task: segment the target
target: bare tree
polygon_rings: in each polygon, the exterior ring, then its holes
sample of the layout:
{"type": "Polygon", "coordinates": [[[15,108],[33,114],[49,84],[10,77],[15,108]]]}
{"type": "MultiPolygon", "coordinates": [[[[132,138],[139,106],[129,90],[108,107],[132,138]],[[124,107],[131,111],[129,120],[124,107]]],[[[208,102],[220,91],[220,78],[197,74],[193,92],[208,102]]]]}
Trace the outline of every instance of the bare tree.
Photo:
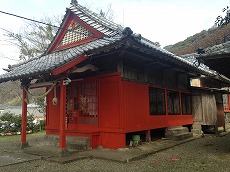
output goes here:
{"type": "Polygon", "coordinates": [[[220,26],[227,25],[230,21],[230,10],[228,6],[227,7],[222,9],[222,11],[224,14],[224,16],[220,15],[216,18],[215,25],[219,27],[220,26]]]}
{"type": "Polygon", "coordinates": [[[98,12],[99,10],[98,14],[103,17],[107,18],[109,20],[113,21],[114,19],[114,12],[112,8],[112,4],[108,4],[106,8],[107,9],[99,9],[98,12]]]}
{"type": "Polygon", "coordinates": [[[60,20],[56,17],[57,18],[53,18],[45,17],[45,18],[41,20],[48,25],[46,25],[37,23],[38,22],[25,22],[25,24],[20,30],[18,33],[14,33],[10,31],[6,31],[4,35],[7,37],[7,41],[11,43],[11,45],[16,46],[19,50],[20,54],[19,55],[19,59],[22,60],[27,60],[36,57],[40,56],[45,51],[52,40],[58,28],[53,27],[54,23],[58,23],[58,26],[60,20]]]}

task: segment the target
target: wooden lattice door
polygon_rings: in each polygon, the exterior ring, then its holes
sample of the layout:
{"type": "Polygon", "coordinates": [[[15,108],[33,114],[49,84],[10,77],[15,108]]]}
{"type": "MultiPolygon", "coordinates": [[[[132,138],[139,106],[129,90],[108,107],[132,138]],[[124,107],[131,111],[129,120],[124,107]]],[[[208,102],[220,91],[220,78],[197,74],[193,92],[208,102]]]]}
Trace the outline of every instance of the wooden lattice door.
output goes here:
{"type": "Polygon", "coordinates": [[[95,80],[91,80],[87,81],[79,81],[71,82],[71,83],[67,88],[67,124],[80,124],[97,125],[98,123],[98,106],[97,81],[95,80]]]}

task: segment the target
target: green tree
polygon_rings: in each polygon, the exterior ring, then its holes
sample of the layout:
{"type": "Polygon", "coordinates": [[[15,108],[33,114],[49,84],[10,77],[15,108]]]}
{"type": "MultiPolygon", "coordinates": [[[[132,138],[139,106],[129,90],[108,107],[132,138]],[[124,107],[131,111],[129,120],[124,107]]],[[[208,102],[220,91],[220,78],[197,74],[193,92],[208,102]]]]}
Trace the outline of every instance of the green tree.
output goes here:
{"type": "Polygon", "coordinates": [[[0,120],[3,121],[10,121],[8,122],[12,121],[14,115],[12,113],[6,112],[8,113],[4,113],[4,114],[0,116],[0,120]]]}
{"type": "Polygon", "coordinates": [[[27,130],[30,131],[34,131],[35,124],[33,123],[34,119],[34,116],[32,115],[28,115],[27,118],[27,130]]]}
{"type": "Polygon", "coordinates": [[[46,107],[45,106],[44,101],[45,103],[45,98],[41,97],[43,98],[37,98],[35,101],[36,105],[40,106],[39,107],[38,111],[41,113],[45,114],[46,107]]]}
{"type": "MultiPolygon", "coordinates": [[[[8,112],[0,116],[0,120],[3,124],[4,122],[5,127],[3,128],[1,128],[1,132],[14,132],[21,131],[21,127],[22,119],[21,113],[20,115],[16,115],[12,113],[8,112]]],[[[28,115],[27,118],[27,130],[31,130],[34,131],[35,124],[33,123],[34,119],[33,115],[28,115]]]]}

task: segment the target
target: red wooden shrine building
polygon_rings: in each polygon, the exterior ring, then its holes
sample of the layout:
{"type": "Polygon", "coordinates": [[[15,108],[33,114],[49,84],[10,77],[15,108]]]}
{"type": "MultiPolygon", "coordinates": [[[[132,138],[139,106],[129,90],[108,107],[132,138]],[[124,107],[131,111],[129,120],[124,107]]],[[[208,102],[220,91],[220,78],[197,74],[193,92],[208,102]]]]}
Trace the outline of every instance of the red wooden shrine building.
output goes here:
{"type": "Polygon", "coordinates": [[[23,93],[22,112],[23,117],[21,142],[23,147],[27,145],[26,134],[26,120],[27,108],[26,97],[30,89],[41,87],[46,87],[47,92],[46,99],[47,104],[46,109],[46,131],[47,135],[55,135],[59,136],[59,146],[62,150],[66,148],[66,136],[82,136],[90,138],[90,146],[94,148],[100,145],[107,148],[117,148],[126,147],[128,137],[133,133],[144,133],[145,139],[150,139],[152,130],[174,126],[188,126],[193,124],[193,118],[191,104],[191,98],[190,77],[212,74],[200,68],[194,67],[193,64],[157,46],[152,42],[133,32],[130,28],[124,28],[92,12],[76,3],[73,3],[67,10],[59,30],[53,40],[46,52],[41,56],[14,66],[6,73],[0,76],[0,82],[20,79],[23,93]]]}

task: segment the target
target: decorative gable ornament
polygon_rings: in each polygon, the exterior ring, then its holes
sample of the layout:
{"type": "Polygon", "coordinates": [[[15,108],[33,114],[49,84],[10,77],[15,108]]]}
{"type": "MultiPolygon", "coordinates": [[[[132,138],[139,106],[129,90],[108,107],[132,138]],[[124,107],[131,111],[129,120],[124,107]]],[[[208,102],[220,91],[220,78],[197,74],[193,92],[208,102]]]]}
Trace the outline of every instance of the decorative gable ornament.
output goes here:
{"type": "Polygon", "coordinates": [[[93,34],[83,27],[78,23],[76,21],[72,20],[69,25],[67,31],[64,36],[62,40],[59,45],[59,46],[63,46],[69,44],[80,41],[93,36],[93,34]]]}
{"type": "Polygon", "coordinates": [[[100,38],[104,36],[105,35],[98,30],[94,28],[81,19],[77,14],[69,9],[68,8],[66,16],[58,32],[47,52],[52,53],[52,52],[67,49],[93,40],[96,39],[100,38]]]}

